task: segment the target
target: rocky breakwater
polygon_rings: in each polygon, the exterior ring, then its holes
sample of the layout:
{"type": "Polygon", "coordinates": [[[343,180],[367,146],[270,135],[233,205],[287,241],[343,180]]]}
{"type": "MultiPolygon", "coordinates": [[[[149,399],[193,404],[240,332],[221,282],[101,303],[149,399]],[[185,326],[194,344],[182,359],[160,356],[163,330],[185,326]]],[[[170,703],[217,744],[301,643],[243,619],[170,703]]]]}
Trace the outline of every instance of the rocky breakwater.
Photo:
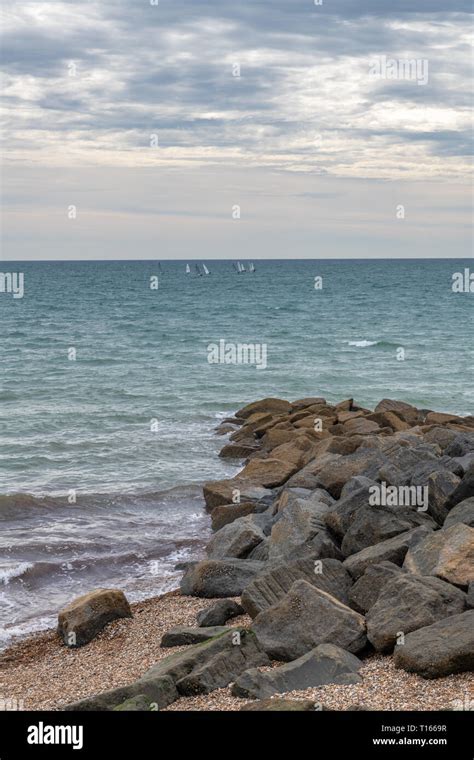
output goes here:
{"type": "Polygon", "coordinates": [[[289,402],[281,399],[263,399],[242,408],[217,431],[229,436],[220,456],[244,460],[242,470],[232,479],[205,483],[204,496],[215,533],[207,546],[207,559],[187,565],[181,584],[181,594],[217,600],[197,617],[196,626],[168,631],[161,646],[185,646],[184,650],[165,658],[134,684],[71,705],[70,709],[148,709],[151,701],[162,707],[182,695],[203,694],[230,684],[234,695],[262,701],[262,710],[272,696],[327,684],[358,684],[361,661],[373,651],[393,656],[396,666],[430,679],[474,669],[474,419],[416,408],[402,401],[383,399],[374,410],[364,409],[349,399],[333,405],[318,397],[289,402]],[[244,610],[252,619],[248,627],[232,627],[232,619],[244,610]]]}

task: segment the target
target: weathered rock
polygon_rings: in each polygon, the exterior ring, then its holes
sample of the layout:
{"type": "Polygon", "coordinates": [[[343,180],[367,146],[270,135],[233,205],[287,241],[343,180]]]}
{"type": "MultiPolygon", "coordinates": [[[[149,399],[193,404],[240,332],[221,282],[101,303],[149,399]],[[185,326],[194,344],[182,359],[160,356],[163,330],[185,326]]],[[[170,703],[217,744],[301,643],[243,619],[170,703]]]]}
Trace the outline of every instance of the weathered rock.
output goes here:
{"type": "Polygon", "coordinates": [[[474,608],[474,580],[469,583],[469,584],[466,597],[466,606],[470,609],[474,608]]]}
{"type": "Polygon", "coordinates": [[[161,639],[160,646],[163,648],[197,644],[204,642],[229,631],[229,627],[223,626],[199,627],[198,628],[183,626],[176,626],[165,633],[161,639]]]}
{"type": "Polygon", "coordinates": [[[358,448],[354,453],[328,462],[317,474],[317,485],[321,486],[331,494],[334,498],[339,498],[343,487],[348,480],[355,476],[362,475],[367,477],[374,478],[385,461],[385,457],[379,452],[369,449],[358,448]]]}
{"type": "Polygon", "coordinates": [[[342,493],[339,501],[332,505],[331,509],[326,512],[324,516],[324,521],[326,525],[338,538],[342,540],[357,513],[369,504],[370,486],[376,482],[365,478],[364,484],[360,488],[354,489],[350,489],[343,497],[342,493]]]}
{"type": "Polygon", "coordinates": [[[181,592],[185,595],[209,598],[222,598],[230,596],[239,596],[253,578],[263,568],[264,563],[253,560],[229,559],[227,560],[205,560],[197,563],[187,569],[180,583],[181,592]]]}
{"type": "MultiPolygon", "coordinates": [[[[143,705],[146,699],[152,710],[161,710],[178,699],[179,695],[174,680],[168,675],[161,675],[147,678],[145,673],[144,677],[126,686],[113,689],[91,696],[76,702],[67,704],[61,708],[65,711],[79,712],[86,711],[111,711],[117,708],[127,711],[133,703],[132,700],[136,700],[137,705],[143,705]]],[[[130,708],[134,710],[139,708],[130,708]]]]}
{"type": "Polygon", "coordinates": [[[420,575],[434,575],[451,583],[461,586],[467,586],[470,581],[474,579],[474,529],[462,523],[459,523],[445,529],[434,532],[418,543],[410,548],[405,558],[403,567],[408,571],[420,575]]]}
{"type": "Polygon", "coordinates": [[[161,660],[147,671],[142,678],[127,686],[118,688],[66,706],[65,710],[110,710],[132,697],[139,695],[145,695],[161,709],[177,699],[179,695],[204,694],[226,686],[245,670],[252,667],[269,665],[268,657],[262,652],[254,635],[244,629],[229,629],[224,633],[206,642],[188,647],[161,660]]]}
{"type": "Polygon", "coordinates": [[[257,545],[248,556],[248,559],[260,561],[265,563],[269,558],[269,540],[267,537],[257,545]]]}
{"type": "Polygon", "coordinates": [[[220,452],[219,455],[222,458],[244,459],[248,457],[252,454],[259,450],[259,447],[254,445],[254,446],[242,444],[226,444],[220,452]]]}
{"type": "MultiPolygon", "coordinates": [[[[315,459],[291,476],[286,485],[291,488],[300,487],[312,490],[321,486],[318,476],[319,472],[325,467],[338,461],[342,455],[335,453],[327,453],[322,455],[318,454],[315,459]]],[[[325,441],[320,442],[325,444],[325,441]]]]}
{"type": "Polygon", "coordinates": [[[416,407],[401,401],[388,399],[384,399],[375,406],[375,412],[392,412],[406,422],[411,426],[415,425],[422,421],[422,416],[416,407]]]}
{"type": "Polygon", "coordinates": [[[370,609],[366,617],[367,625],[367,637],[377,651],[386,652],[391,651],[401,632],[405,635],[411,632],[430,625],[440,619],[463,612],[465,605],[465,594],[450,584],[437,578],[420,577],[400,572],[392,577],[382,588],[375,603],[370,609]]]}
{"type": "Polygon", "coordinates": [[[326,400],[321,397],[307,397],[301,399],[295,400],[291,405],[293,411],[298,411],[305,408],[312,406],[319,405],[326,405],[326,400]]]}
{"type": "Polygon", "coordinates": [[[404,421],[397,415],[393,412],[389,411],[381,412],[380,411],[366,416],[366,419],[377,423],[381,428],[388,427],[397,432],[409,429],[409,424],[404,421]]]}
{"type": "Polygon", "coordinates": [[[355,579],[359,578],[366,570],[371,565],[385,561],[389,561],[400,566],[402,565],[409,548],[430,535],[432,531],[423,526],[398,535],[381,543],[370,546],[357,553],[352,555],[343,562],[343,565],[355,579]]]}
{"type": "Polygon", "coordinates": [[[445,454],[452,457],[462,457],[474,451],[474,433],[461,434],[457,433],[455,437],[448,445],[445,450],[445,454]]]}
{"type": "Polygon", "coordinates": [[[363,649],[366,643],[365,622],[364,618],[340,602],[334,597],[319,589],[304,580],[295,581],[289,591],[279,602],[259,614],[255,619],[252,627],[262,647],[272,658],[283,661],[294,660],[320,644],[331,643],[354,653],[363,649]]]}
{"type": "Polygon", "coordinates": [[[364,573],[354,584],[349,591],[349,605],[358,612],[365,615],[368,611],[376,602],[380,592],[387,582],[402,571],[400,567],[389,561],[385,561],[377,564],[369,565],[364,573]]]}
{"type": "Polygon", "coordinates": [[[245,419],[258,412],[264,413],[281,414],[291,413],[292,409],[292,404],[284,400],[275,398],[266,398],[264,399],[250,403],[239,410],[235,413],[235,417],[239,419],[245,419]]]}
{"type": "Polygon", "coordinates": [[[223,626],[229,620],[244,614],[244,608],[239,604],[233,600],[229,599],[223,599],[217,601],[207,608],[199,612],[196,618],[198,626],[202,627],[223,626]]]}
{"type": "Polygon", "coordinates": [[[297,659],[279,667],[263,672],[255,668],[248,670],[241,674],[232,687],[232,694],[238,697],[258,699],[263,699],[278,694],[331,684],[355,684],[362,681],[357,672],[363,663],[354,655],[333,644],[321,644],[297,659]]]}
{"type": "Polygon", "coordinates": [[[211,481],[204,484],[203,491],[207,509],[211,511],[216,507],[223,505],[234,504],[241,502],[257,502],[267,496],[271,496],[272,492],[269,490],[253,483],[248,483],[237,478],[228,480],[211,481]]]}
{"type": "Polygon", "coordinates": [[[443,529],[449,528],[458,523],[463,523],[471,527],[474,527],[474,497],[471,497],[457,504],[448,514],[444,522],[443,529]]]}
{"type": "Polygon", "coordinates": [[[145,694],[141,694],[134,697],[129,698],[122,703],[113,708],[114,711],[152,711],[156,710],[156,703],[151,702],[149,698],[145,694]]]}
{"type": "MultiPolygon", "coordinates": [[[[367,499],[368,500],[368,488],[376,483],[372,480],[364,476],[356,476],[347,481],[347,482],[342,489],[340,496],[340,501],[342,501],[356,493],[361,491],[361,489],[366,489],[367,499]]],[[[368,503],[368,501],[364,500],[364,503],[368,503]]],[[[337,505],[333,499],[333,502],[337,505]]]]}
{"type": "Polygon", "coordinates": [[[279,514],[279,518],[272,527],[269,546],[269,558],[274,559],[281,559],[287,557],[293,557],[302,548],[302,554],[315,554],[316,550],[320,550],[320,557],[341,557],[340,553],[334,542],[327,532],[323,519],[325,514],[332,507],[320,501],[296,499],[288,504],[279,514]]]}
{"type": "Polygon", "coordinates": [[[240,711],[268,711],[297,712],[306,712],[315,710],[315,702],[310,700],[274,698],[272,699],[258,700],[257,701],[244,704],[240,709],[240,711]]]}
{"type": "Polygon", "coordinates": [[[272,457],[265,459],[251,459],[238,476],[266,488],[273,488],[281,485],[286,482],[291,475],[296,472],[303,463],[303,457],[299,454],[299,458],[294,462],[280,460],[272,457]]]}
{"type": "Polygon", "coordinates": [[[367,435],[376,433],[380,431],[380,428],[377,422],[371,421],[363,417],[357,417],[346,421],[343,426],[344,428],[344,434],[349,436],[356,435],[367,435]]]}
{"type": "Polygon", "coordinates": [[[426,415],[425,424],[431,424],[436,425],[445,424],[449,422],[455,422],[461,424],[463,423],[463,418],[456,415],[449,414],[445,413],[434,412],[430,412],[426,415]]]}
{"type": "Polygon", "coordinates": [[[410,672],[417,673],[425,678],[437,678],[460,672],[474,670],[474,610],[470,610],[461,614],[449,617],[407,635],[404,644],[396,646],[394,652],[394,660],[396,668],[402,668],[410,672]]]}
{"type": "Polygon", "coordinates": [[[446,506],[449,497],[459,484],[460,480],[458,476],[447,470],[441,470],[432,472],[427,479],[429,502],[428,511],[439,525],[442,525],[448,514],[448,510],[446,506]]]}
{"type": "Polygon", "coordinates": [[[78,647],[88,643],[111,621],[120,618],[133,617],[128,601],[122,591],[115,589],[98,589],[75,599],[58,613],[58,633],[68,647],[78,647]]]}
{"type": "Polygon", "coordinates": [[[424,436],[426,441],[437,444],[444,451],[450,444],[454,442],[458,435],[456,432],[444,427],[434,426],[427,430],[424,436]]]}
{"type": "Polygon", "coordinates": [[[228,504],[216,507],[211,511],[211,521],[213,530],[217,531],[241,517],[247,516],[251,514],[258,514],[268,510],[268,505],[263,502],[243,502],[236,504],[228,504]]]}
{"type": "Polygon", "coordinates": [[[435,527],[433,520],[426,513],[418,512],[410,508],[394,507],[365,506],[358,510],[346,532],[341,545],[341,550],[346,557],[361,551],[369,546],[380,543],[419,526],[435,527]]]}
{"type": "Polygon", "coordinates": [[[450,495],[445,506],[450,509],[458,504],[458,503],[474,496],[474,464],[472,464],[465,473],[460,483],[450,495]]]}
{"type": "Polygon", "coordinates": [[[214,534],[206,548],[207,555],[211,559],[222,559],[227,557],[246,558],[250,553],[265,537],[261,528],[253,521],[251,516],[241,517],[231,523],[226,525],[214,534]]]}
{"type": "Polygon", "coordinates": [[[280,601],[290,589],[295,581],[303,579],[333,596],[344,604],[348,604],[348,593],[352,583],[351,577],[338,560],[329,558],[316,561],[312,559],[298,560],[272,566],[257,575],[242,592],[241,602],[244,609],[252,618],[280,601]]]}

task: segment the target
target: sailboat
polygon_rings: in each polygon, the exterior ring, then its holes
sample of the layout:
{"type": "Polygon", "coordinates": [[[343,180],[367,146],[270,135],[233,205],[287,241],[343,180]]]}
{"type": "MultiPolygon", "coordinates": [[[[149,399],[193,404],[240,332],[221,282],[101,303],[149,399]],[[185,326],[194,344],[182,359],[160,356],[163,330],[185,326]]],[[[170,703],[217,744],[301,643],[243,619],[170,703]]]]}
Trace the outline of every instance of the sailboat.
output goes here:
{"type": "Polygon", "coordinates": [[[202,272],[200,271],[199,266],[197,263],[195,266],[196,273],[196,277],[197,276],[201,277],[202,276],[202,272]]]}
{"type": "Polygon", "coordinates": [[[163,272],[163,268],[160,262],[158,264],[158,270],[161,275],[163,272]]]}
{"type": "Polygon", "coordinates": [[[186,274],[190,274],[191,272],[191,270],[189,264],[186,264],[186,274]]]}
{"type": "Polygon", "coordinates": [[[238,261],[236,267],[237,272],[240,274],[245,273],[246,271],[245,267],[240,263],[242,262],[238,261]]]}
{"type": "Polygon", "coordinates": [[[256,271],[255,267],[253,263],[250,263],[249,270],[252,274],[253,273],[256,271]]]}
{"type": "Polygon", "coordinates": [[[205,264],[203,264],[202,267],[205,275],[209,275],[211,274],[209,270],[205,264]]]}

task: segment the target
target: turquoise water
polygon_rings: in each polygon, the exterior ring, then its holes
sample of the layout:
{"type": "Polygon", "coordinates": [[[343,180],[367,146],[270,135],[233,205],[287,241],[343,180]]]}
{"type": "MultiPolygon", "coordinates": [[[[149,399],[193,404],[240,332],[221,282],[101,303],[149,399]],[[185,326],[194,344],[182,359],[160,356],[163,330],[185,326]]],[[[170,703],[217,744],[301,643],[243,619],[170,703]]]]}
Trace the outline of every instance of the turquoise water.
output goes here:
{"type": "Polygon", "coordinates": [[[58,607],[71,596],[99,585],[120,585],[134,599],[164,590],[176,582],[175,562],[198,555],[210,530],[198,487],[204,480],[232,475],[237,469],[216,456],[224,440],[213,434],[218,421],[247,402],[270,394],[292,399],[313,394],[335,401],[352,395],[360,404],[372,406],[385,396],[399,398],[425,408],[471,415],[474,411],[472,325],[473,293],[452,293],[452,274],[469,266],[469,261],[255,261],[257,272],[238,275],[229,261],[207,262],[211,276],[185,275],[185,262],[117,262],[1,263],[2,272],[24,272],[25,294],[21,300],[0,292],[0,637],[7,641],[11,635],[50,623],[58,607]],[[268,367],[208,363],[208,345],[219,341],[266,344],[268,367]],[[315,276],[323,277],[322,290],[314,289],[315,276]],[[404,362],[397,359],[397,349],[404,348],[404,362]],[[158,290],[149,286],[157,275],[158,290]],[[67,358],[73,348],[77,359],[67,358]]]}

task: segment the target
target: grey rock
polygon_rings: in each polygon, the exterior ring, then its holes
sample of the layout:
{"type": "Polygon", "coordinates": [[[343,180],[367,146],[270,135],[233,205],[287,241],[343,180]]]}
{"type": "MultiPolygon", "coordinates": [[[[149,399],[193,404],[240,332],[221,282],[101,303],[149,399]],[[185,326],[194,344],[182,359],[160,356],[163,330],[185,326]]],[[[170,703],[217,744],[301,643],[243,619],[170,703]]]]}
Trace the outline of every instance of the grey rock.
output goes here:
{"type": "Polygon", "coordinates": [[[368,547],[357,553],[352,555],[343,562],[343,565],[355,579],[359,578],[366,570],[371,565],[386,561],[392,562],[396,565],[401,566],[410,547],[416,544],[431,534],[432,530],[423,526],[400,534],[395,537],[374,545],[368,547]]]}
{"type": "Polygon", "coordinates": [[[240,558],[245,559],[250,553],[265,537],[263,531],[253,519],[253,516],[239,517],[233,522],[225,526],[215,533],[206,547],[206,551],[210,559],[223,559],[227,557],[240,558]]]}
{"type": "Polygon", "coordinates": [[[242,593],[241,602],[246,612],[253,618],[282,599],[296,580],[305,580],[340,600],[344,604],[348,604],[348,592],[352,583],[351,577],[338,560],[328,558],[323,560],[306,559],[274,565],[266,569],[252,580],[242,593]]]}
{"type": "Polygon", "coordinates": [[[365,488],[366,490],[376,482],[364,476],[353,476],[343,487],[340,496],[341,500],[345,499],[355,493],[365,488]]]}
{"type": "Polygon", "coordinates": [[[458,523],[447,528],[434,532],[426,537],[420,542],[410,548],[405,557],[403,568],[411,573],[422,575],[433,575],[459,586],[466,587],[474,577],[474,529],[462,523],[458,523]]]}
{"type": "Polygon", "coordinates": [[[473,609],[474,607],[474,580],[469,583],[469,584],[466,597],[466,605],[469,609],[473,609]]]}
{"type": "Polygon", "coordinates": [[[354,653],[362,650],[366,643],[365,621],[363,617],[332,596],[302,579],[294,582],[287,594],[277,603],[261,613],[254,619],[252,627],[262,648],[274,659],[285,661],[294,660],[322,643],[332,643],[354,653]]]}
{"type": "Polygon", "coordinates": [[[457,434],[455,438],[445,449],[445,454],[452,457],[463,457],[473,452],[474,452],[474,430],[473,433],[465,433],[457,434]]]}
{"type": "Polygon", "coordinates": [[[240,596],[243,590],[258,572],[263,569],[264,563],[255,560],[235,559],[225,560],[204,560],[187,569],[180,583],[181,592],[185,595],[209,598],[220,598],[240,596]]]}
{"type": "Polygon", "coordinates": [[[219,688],[223,688],[235,680],[238,675],[249,668],[269,665],[268,657],[262,652],[254,635],[251,632],[241,629],[230,629],[225,633],[206,642],[188,647],[161,660],[147,671],[144,676],[128,686],[120,687],[68,705],[64,709],[69,711],[110,710],[131,698],[142,694],[157,704],[159,710],[176,700],[179,696],[210,692],[219,688]]]}
{"type": "Polygon", "coordinates": [[[296,691],[328,684],[356,684],[362,681],[358,671],[362,664],[357,657],[337,646],[325,643],[316,647],[301,657],[291,662],[268,671],[262,672],[255,668],[246,671],[239,676],[232,688],[232,694],[238,697],[258,699],[264,699],[273,695],[296,691]]]}
{"type": "Polygon", "coordinates": [[[161,639],[160,646],[164,648],[171,647],[196,644],[204,642],[229,631],[229,628],[225,626],[200,627],[196,628],[184,626],[177,626],[166,632],[161,639]]]}
{"type": "Polygon", "coordinates": [[[134,697],[129,698],[122,703],[113,708],[114,711],[142,711],[146,712],[156,710],[155,703],[151,702],[149,698],[145,694],[141,694],[134,697]]]}
{"type": "Polygon", "coordinates": [[[326,504],[317,501],[297,499],[290,503],[280,512],[277,520],[273,526],[271,532],[269,546],[269,559],[295,557],[295,550],[301,554],[309,553],[315,554],[318,548],[321,556],[341,556],[334,542],[327,532],[323,519],[325,514],[331,507],[326,504]],[[320,538],[317,538],[318,534],[322,534],[320,538]]]}
{"type": "Polygon", "coordinates": [[[223,599],[217,601],[207,608],[197,613],[197,622],[199,627],[223,626],[228,620],[243,614],[244,610],[242,606],[233,600],[229,599],[223,599]]]}
{"type": "Polygon", "coordinates": [[[445,529],[459,523],[463,523],[471,527],[474,527],[474,497],[471,497],[457,504],[448,514],[444,522],[443,529],[445,529]]]}
{"type": "Polygon", "coordinates": [[[345,535],[340,548],[346,557],[361,551],[369,546],[380,543],[419,526],[435,527],[435,523],[429,515],[410,508],[400,507],[395,508],[374,506],[364,506],[356,513],[345,535]]]}
{"type": "Polygon", "coordinates": [[[474,496],[474,464],[472,464],[465,473],[460,483],[449,496],[446,505],[448,509],[452,508],[462,501],[463,501],[474,496]]]}
{"type": "Polygon", "coordinates": [[[116,619],[132,617],[132,613],[128,601],[122,591],[117,589],[97,589],[76,598],[59,612],[57,630],[66,645],[70,647],[79,647],[88,643],[110,622],[116,619]]]}
{"type": "Polygon", "coordinates": [[[450,584],[437,578],[419,577],[400,572],[387,582],[381,590],[375,603],[370,609],[366,617],[367,625],[367,637],[377,651],[388,652],[392,650],[400,633],[407,634],[449,616],[461,613],[465,608],[465,594],[450,584]]]}
{"type": "Polygon", "coordinates": [[[385,561],[380,563],[369,565],[363,575],[357,580],[349,591],[349,605],[358,612],[365,615],[375,603],[381,590],[389,580],[402,571],[400,567],[389,561],[385,561]]]}
{"type": "Polygon", "coordinates": [[[359,510],[369,505],[370,487],[376,483],[368,478],[369,483],[364,484],[361,488],[352,491],[347,495],[341,498],[324,516],[324,521],[326,525],[341,541],[359,510]]]}
{"type": "Polygon", "coordinates": [[[395,666],[420,675],[426,678],[437,678],[461,672],[474,670],[474,610],[470,610],[461,614],[445,618],[431,625],[408,634],[403,645],[397,645],[394,651],[394,658],[395,666]]]}

